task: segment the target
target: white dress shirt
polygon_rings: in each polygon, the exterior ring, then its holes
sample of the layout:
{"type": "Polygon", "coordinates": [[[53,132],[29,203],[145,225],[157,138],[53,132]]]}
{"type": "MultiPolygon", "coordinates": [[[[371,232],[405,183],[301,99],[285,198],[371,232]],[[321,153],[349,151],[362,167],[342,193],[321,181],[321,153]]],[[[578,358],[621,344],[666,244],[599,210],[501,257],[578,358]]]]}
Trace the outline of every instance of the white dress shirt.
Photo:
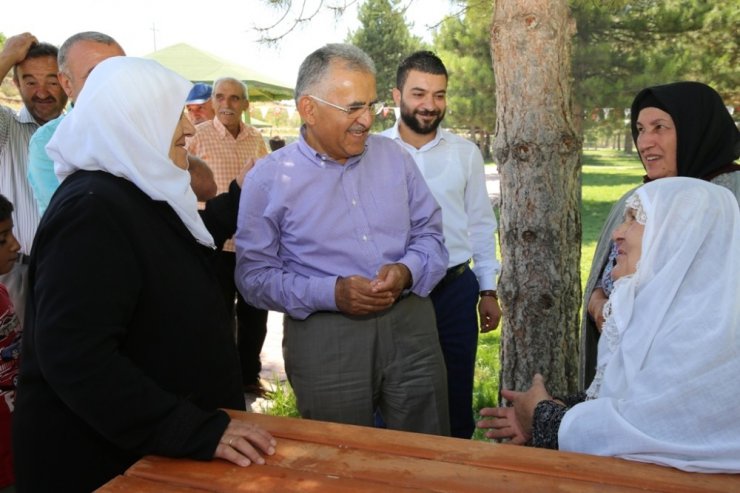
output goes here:
{"type": "Polygon", "coordinates": [[[481,290],[495,290],[500,265],[496,258],[495,232],[497,225],[488,194],[482,156],[477,146],[470,141],[439,127],[434,139],[418,149],[402,140],[398,130],[398,123],[380,134],[395,141],[411,154],[442,210],[443,227],[445,244],[449,252],[449,267],[455,266],[473,258],[473,270],[478,280],[481,290]]]}

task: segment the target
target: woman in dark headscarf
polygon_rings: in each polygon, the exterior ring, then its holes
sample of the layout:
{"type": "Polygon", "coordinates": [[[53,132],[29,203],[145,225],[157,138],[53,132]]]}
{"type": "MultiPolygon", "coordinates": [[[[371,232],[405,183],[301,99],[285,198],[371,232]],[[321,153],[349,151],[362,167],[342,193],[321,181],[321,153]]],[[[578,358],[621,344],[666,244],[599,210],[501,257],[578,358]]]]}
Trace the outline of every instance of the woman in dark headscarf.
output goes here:
{"type": "MultiPolygon", "coordinates": [[[[631,106],[631,128],[634,141],[646,172],[644,183],[671,176],[700,178],[729,189],[740,203],[740,166],[733,162],[740,154],[740,133],[720,96],[714,89],[700,82],[678,82],[644,89],[637,94],[631,106]]],[[[587,388],[595,376],[597,345],[603,320],[603,309],[612,287],[610,274],[614,256],[611,234],[621,221],[626,199],[633,193],[634,189],[627,192],[613,207],[603,227],[594,255],[589,277],[584,293],[583,315],[580,336],[580,389],[587,388]]]]}

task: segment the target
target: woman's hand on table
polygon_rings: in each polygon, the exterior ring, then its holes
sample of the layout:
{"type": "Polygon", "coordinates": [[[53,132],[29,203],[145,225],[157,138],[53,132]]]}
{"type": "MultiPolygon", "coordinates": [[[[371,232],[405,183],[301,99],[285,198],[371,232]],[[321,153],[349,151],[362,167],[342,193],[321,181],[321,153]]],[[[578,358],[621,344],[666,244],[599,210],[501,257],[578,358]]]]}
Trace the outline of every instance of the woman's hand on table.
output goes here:
{"type": "Polygon", "coordinates": [[[277,442],[268,432],[259,426],[241,421],[232,419],[221,438],[214,454],[214,458],[220,458],[244,467],[253,463],[264,464],[263,454],[274,455],[277,442]]]}

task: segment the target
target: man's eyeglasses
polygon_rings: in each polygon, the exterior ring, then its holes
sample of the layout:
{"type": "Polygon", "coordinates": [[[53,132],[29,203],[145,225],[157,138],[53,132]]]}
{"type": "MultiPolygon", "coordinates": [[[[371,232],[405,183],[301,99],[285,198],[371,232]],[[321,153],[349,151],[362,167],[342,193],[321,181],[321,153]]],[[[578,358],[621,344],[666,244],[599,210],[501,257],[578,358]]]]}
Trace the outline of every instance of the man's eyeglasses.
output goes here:
{"type": "Polygon", "coordinates": [[[332,107],[343,112],[351,119],[359,118],[365,111],[369,111],[374,115],[379,115],[385,106],[384,102],[378,101],[360,105],[354,105],[346,107],[335,104],[312,95],[308,95],[308,97],[332,107]]]}

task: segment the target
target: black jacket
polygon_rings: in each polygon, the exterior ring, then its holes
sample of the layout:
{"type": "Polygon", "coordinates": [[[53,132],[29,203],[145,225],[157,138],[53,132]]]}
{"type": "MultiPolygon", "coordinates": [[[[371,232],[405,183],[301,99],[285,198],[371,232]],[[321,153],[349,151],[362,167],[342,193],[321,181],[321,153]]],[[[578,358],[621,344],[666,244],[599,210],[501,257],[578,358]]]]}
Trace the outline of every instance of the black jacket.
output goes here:
{"type": "Polygon", "coordinates": [[[152,200],[129,181],[100,171],[79,171],[66,179],[54,196],[36,234],[29,271],[30,288],[24,330],[21,369],[13,427],[13,441],[18,491],[90,491],[116,476],[145,454],[210,459],[230,418],[217,408],[245,409],[236,349],[218,284],[209,263],[213,252],[198,244],[168,204],[152,200]]]}

